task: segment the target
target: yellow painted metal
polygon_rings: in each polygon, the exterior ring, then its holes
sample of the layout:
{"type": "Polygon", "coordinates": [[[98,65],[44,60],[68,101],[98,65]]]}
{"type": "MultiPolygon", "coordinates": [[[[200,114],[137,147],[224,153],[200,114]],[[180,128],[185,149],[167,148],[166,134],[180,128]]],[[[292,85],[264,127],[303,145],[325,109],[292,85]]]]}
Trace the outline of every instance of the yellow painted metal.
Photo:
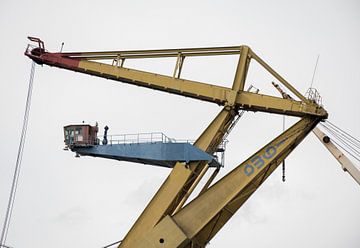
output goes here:
{"type": "Polygon", "coordinates": [[[292,100],[275,97],[266,95],[258,94],[250,92],[242,91],[237,96],[236,103],[243,109],[250,111],[256,111],[286,115],[302,117],[308,115],[318,116],[323,118],[327,118],[327,112],[320,106],[316,104],[312,103],[308,103],[292,100]]]}
{"type": "Polygon", "coordinates": [[[177,247],[181,248],[186,246],[189,241],[184,233],[174,221],[170,216],[166,216],[157,226],[156,230],[153,231],[151,236],[146,236],[142,239],[136,240],[133,247],[140,248],[172,248],[177,247]],[[171,236],[171,239],[167,239],[168,236],[171,236]],[[156,242],[153,242],[155,238],[156,242]]]}
{"type": "Polygon", "coordinates": [[[224,87],[201,83],[189,80],[180,79],[172,77],[133,69],[123,68],[101,63],[89,61],[80,61],[79,66],[79,70],[85,73],[109,79],[111,79],[127,83],[167,92],[181,95],[215,103],[225,105],[227,95],[231,94],[231,89],[224,87]]]}
{"type": "Polygon", "coordinates": [[[173,57],[178,57],[179,54],[181,54],[185,57],[202,56],[208,56],[231,55],[237,55],[241,52],[242,46],[230,46],[226,47],[214,47],[192,48],[170,49],[137,50],[123,51],[111,51],[89,52],[63,53],[61,54],[68,57],[84,60],[102,60],[119,58],[128,59],[158,58],[173,57]]]}
{"type": "Polygon", "coordinates": [[[180,53],[179,52],[177,59],[173,75],[173,78],[180,78],[181,73],[183,64],[185,57],[180,53]]]}
{"type": "Polygon", "coordinates": [[[181,192],[183,187],[189,180],[193,172],[182,163],[177,163],[165,181],[142,213],[127,234],[123,240],[119,247],[125,248],[126,247],[137,247],[133,244],[138,240],[143,239],[147,234],[163,217],[172,213],[174,202],[176,202],[178,196],[181,192]]]}
{"type": "Polygon", "coordinates": [[[220,168],[216,168],[213,172],[208,180],[204,185],[202,189],[199,194],[199,195],[205,192],[209,187],[216,177],[220,171],[220,168]]]}
{"type": "MultiPolygon", "coordinates": [[[[285,158],[305,137],[316,125],[320,120],[320,118],[312,117],[305,117],[261,149],[247,160],[241,164],[202,194],[195,199],[178,212],[171,217],[181,231],[187,236],[177,241],[178,243],[174,245],[173,239],[172,235],[164,232],[161,238],[166,242],[171,242],[173,247],[204,247],[207,243],[233,215],[236,211],[250,196],[285,158]]],[[[146,241],[147,244],[158,244],[158,225],[153,230],[147,234],[146,241]]],[[[159,227],[164,228],[161,220],[159,227]]],[[[146,247],[141,245],[137,247],[146,247]]]]}
{"type": "Polygon", "coordinates": [[[251,58],[255,59],[260,65],[261,65],[270,73],[277,79],[287,88],[298,97],[301,101],[306,102],[308,102],[308,100],[299,92],[288,82],[279,74],[273,69],[264,61],[252,51],[250,53],[251,58]]]}
{"type": "MultiPolygon", "coordinates": [[[[204,169],[207,170],[208,165],[204,162],[195,162],[188,165],[177,163],[166,180],[152,199],[123,240],[119,247],[123,248],[134,247],[134,243],[146,237],[149,231],[165,216],[173,214],[176,209],[180,209],[201,178],[204,174],[204,169]]],[[[210,153],[212,153],[220,143],[224,134],[230,125],[236,114],[236,112],[226,107],[217,115],[217,116],[197,140],[194,145],[199,148],[210,153]]]]}
{"type": "Polygon", "coordinates": [[[247,92],[242,90],[243,85],[238,78],[242,78],[237,72],[234,84],[240,90],[235,90],[225,87],[219,86],[166,76],[143,71],[114,66],[102,63],[84,60],[80,61],[78,70],[85,73],[132,84],[158,90],[185,96],[205,101],[216,103],[220,105],[234,105],[231,103],[235,102],[235,106],[251,111],[258,111],[296,116],[312,115],[321,116],[326,116],[327,114],[323,108],[311,102],[302,102],[286,99],[247,92]]]}
{"type": "Polygon", "coordinates": [[[181,227],[188,237],[193,238],[197,234],[218,214],[222,211],[227,212],[226,206],[239,197],[244,189],[258,179],[266,175],[270,167],[275,164],[280,162],[279,157],[288,150],[293,150],[298,143],[306,136],[319,121],[319,119],[311,119],[305,117],[293,126],[260,150],[239,166],[237,167],[213,186],[209,188],[206,192],[190,203],[183,209],[173,217],[176,223],[181,227]]]}
{"type": "MultiPolygon", "coordinates": [[[[243,46],[241,52],[235,76],[232,89],[236,91],[243,91],[246,77],[247,73],[248,66],[250,61],[249,56],[249,47],[245,46],[243,46]]],[[[231,105],[235,104],[235,100],[234,102],[231,102],[230,106],[231,105]]]]}
{"type": "Polygon", "coordinates": [[[226,105],[238,107],[251,111],[262,111],[272,113],[283,114],[301,117],[308,114],[312,115],[325,116],[328,114],[319,106],[309,101],[247,46],[230,46],[228,47],[188,48],[178,49],[167,49],[145,50],[95,52],[67,53],[61,55],[80,60],[79,66],[75,70],[105,78],[115,80],[149,88],[185,96],[222,105],[226,105]],[[221,55],[240,55],[238,64],[232,88],[223,87],[189,80],[181,79],[180,76],[185,57],[198,56],[219,56],[221,55]],[[287,101],[281,101],[284,99],[257,94],[256,95],[243,91],[247,72],[251,59],[255,60],[292,92],[301,100],[299,101],[292,100],[292,104],[287,101]],[[123,67],[124,59],[166,58],[164,57],[177,57],[177,60],[172,77],[123,67]],[[108,60],[110,59],[116,61],[113,65],[97,62],[103,60],[108,60]]]}
{"type": "Polygon", "coordinates": [[[203,177],[205,175],[209,168],[209,165],[207,164],[203,166],[196,165],[201,168],[199,174],[194,174],[195,178],[195,179],[191,185],[186,191],[186,193],[182,196],[181,197],[180,201],[179,201],[177,206],[173,212],[174,213],[178,212],[180,210],[187,200],[198,184],[203,177]]]}
{"type": "Polygon", "coordinates": [[[291,152],[293,150],[287,150],[281,155],[275,163],[270,166],[268,170],[264,173],[262,177],[259,177],[251,183],[247,185],[237,197],[226,205],[221,212],[212,219],[209,223],[205,225],[199,233],[192,239],[195,243],[200,244],[204,247],[209,242],[236,212],[248,199],[278,166],[291,152]]]}

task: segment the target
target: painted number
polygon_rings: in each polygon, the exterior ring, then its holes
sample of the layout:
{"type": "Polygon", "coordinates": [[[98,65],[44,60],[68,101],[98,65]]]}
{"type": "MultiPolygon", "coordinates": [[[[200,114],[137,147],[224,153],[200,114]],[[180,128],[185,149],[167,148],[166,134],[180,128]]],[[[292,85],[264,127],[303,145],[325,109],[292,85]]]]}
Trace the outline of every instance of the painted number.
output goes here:
{"type": "Polygon", "coordinates": [[[270,146],[266,148],[262,155],[256,155],[249,160],[251,161],[247,163],[244,167],[244,173],[247,177],[248,176],[252,175],[255,171],[257,168],[257,170],[262,168],[265,165],[266,161],[272,159],[277,153],[277,148],[283,144],[285,142],[286,138],[285,139],[281,141],[274,146],[270,146]]]}

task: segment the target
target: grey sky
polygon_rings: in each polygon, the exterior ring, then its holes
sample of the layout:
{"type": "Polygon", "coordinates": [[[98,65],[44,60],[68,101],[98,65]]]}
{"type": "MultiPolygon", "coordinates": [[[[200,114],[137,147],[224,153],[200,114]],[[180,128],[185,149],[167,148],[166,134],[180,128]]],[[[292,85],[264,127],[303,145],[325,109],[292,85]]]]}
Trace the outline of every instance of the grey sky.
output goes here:
{"type": "MultiPolygon", "coordinates": [[[[117,50],[235,45],[246,44],[304,94],[309,86],[317,55],[320,59],[314,85],[320,92],[331,121],[360,138],[359,90],[360,74],[358,59],[360,55],[360,3],[356,1],[136,1],[2,1],[0,3],[1,53],[0,114],[1,118],[0,141],[0,220],[2,225],[16,157],[31,61],[23,55],[29,35],[41,37],[49,51],[58,51],[63,41],[65,51],[117,50]]],[[[101,128],[108,124],[111,134],[161,131],[174,138],[196,138],[221,109],[216,105],[54,68],[36,66],[33,99],[18,191],[7,244],[16,248],[47,247],[98,247],[122,239],[140,213],[169,173],[169,169],[84,157],[76,160],[73,153],[63,151],[62,127],[67,124],[85,121],[92,123],[98,121],[101,128]]],[[[360,194],[359,187],[327,151],[311,133],[287,160],[287,182],[282,184],[280,170],[275,172],[213,240],[209,247],[315,247],[332,248],[343,247],[354,248],[360,246],[360,194]]],[[[257,113],[246,113],[230,136],[225,166],[221,176],[245,159],[282,130],[282,120],[280,116],[257,113]]],[[[183,77],[216,84],[231,86],[237,59],[229,57],[218,59],[190,59],[185,61],[183,77]]],[[[255,85],[265,94],[277,94],[270,84],[272,79],[253,63],[247,82],[255,85]]],[[[176,61],[150,61],[125,63],[144,69],[170,74],[176,61]]],[[[288,125],[295,120],[287,118],[288,125]]]]}

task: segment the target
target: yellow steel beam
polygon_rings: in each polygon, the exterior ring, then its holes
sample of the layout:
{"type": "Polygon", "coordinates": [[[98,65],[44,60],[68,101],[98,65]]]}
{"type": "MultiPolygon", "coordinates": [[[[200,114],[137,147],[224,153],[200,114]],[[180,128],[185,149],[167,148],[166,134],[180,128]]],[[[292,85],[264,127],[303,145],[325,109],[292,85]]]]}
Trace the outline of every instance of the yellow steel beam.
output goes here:
{"type": "MultiPolygon", "coordinates": [[[[206,171],[208,167],[205,162],[195,162],[188,165],[181,163],[177,163],[168,177],[140,216],[132,227],[119,247],[123,248],[134,247],[134,243],[138,240],[147,235],[153,228],[164,216],[173,214],[178,208],[179,210],[206,171]]],[[[221,111],[204,132],[203,132],[194,145],[203,150],[212,153],[220,143],[224,134],[227,130],[236,115],[236,112],[226,107],[221,111]]]]}
{"type": "Polygon", "coordinates": [[[64,56],[77,59],[88,60],[92,60],[113,59],[118,57],[127,59],[152,58],[177,57],[179,53],[185,56],[206,56],[229,55],[233,55],[240,54],[242,46],[231,46],[227,47],[215,47],[193,48],[171,49],[140,50],[120,51],[111,51],[89,52],[63,53],[61,54],[64,56]]]}
{"type": "MultiPolygon", "coordinates": [[[[126,54],[118,53],[120,54],[106,55],[108,54],[90,55],[78,55],[70,56],[75,59],[88,60],[108,60],[120,58],[121,59],[140,59],[157,58],[161,58],[176,57],[179,55],[174,53],[161,54],[163,53],[155,54],[126,54]]],[[[218,51],[214,52],[203,53],[199,52],[187,52],[183,53],[179,52],[182,54],[186,57],[190,57],[209,56],[232,55],[240,54],[239,53],[239,51],[218,51]]]]}
{"type": "Polygon", "coordinates": [[[312,103],[308,103],[287,99],[271,96],[254,93],[250,92],[242,91],[237,94],[236,105],[245,110],[250,111],[258,111],[263,112],[280,114],[300,117],[308,115],[318,116],[323,118],[327,118],[327,113],[324,108],[316,104],[312,103]]]}
{"type": "MultiPolygon", "coordinates": [[[[237,92],[242,91],[243,91],[246,77],[247,73],[248,66],[250,61],[249,54],[249,47],[245,46],[243,46],[241,52],[241,53],[237,67],[233,84],[232,89],[233,90],[237,92]]],[[[236,102],[235,101],[231,103],[233,104],[236,102]]]]}
{"type": "Polygon", "coordinates": [[[257,55],[252,51],[250,51],[250,54],[251,58],[255,59],[258,63],[270,73],[277,79],[287,88],[293,93],[303,102],[308,102],[308,100],[299,92],[288,82],[279,74],[273,69],[263,60],[257,55]]]}
{"type": "Polygon", "coordinates": [[[226,206],[239,196],[247,185],[254,183],[258,178],[264,176],[268,172],[271,165],[280,162],[280,156],[286,152],[295,148],[320,120],[316,118],[307,118],[305,117],[264,147],[243,163],[237,167],[208,190],[186,206],[173,217],[174,221],[178,224],[187,235],[187,237],[193,238],[217,215],[221,212],[226,210],[226,206]]]}
{"type": "Polygon", "coordinates": [[[78,71],[97,76],[136,85],[167,92],[212,102],[222,105],[225,105],[226,99],[230,96],[227,96],[234,93],[229,88],[202,83],[189,80],[180,79],[169,76],[162,75],[143,71],[109,65],[108,64],[86,61],[80,61],[78,68],[78,71]]]}
{"type": "Polygon", "coordinates": [[[230,202],[214,217],[212,219],[209,223],[204,226],[201,230],[193,239],[198,244],[204,246],[209,243],[212,238],[216,235],[227,222],[236,212],[261,185],[271,174],[278,166],[293,150],[289,149],[279,156],[278,160],[271,164],[267,170],[262,172],[259,177],[251,183],[246,186],[237,197],[230,202]]]}
{"type": "MultiPolygon", "coordinates": [[[[205,101],[216,103],[220,105],[234,105],[249,111],[258,111],[296,116],[312,115],[321,116],[327,116],[326,111],[316,104],[308,102],[302,102],[274,97],[242,91],[243,84],[245,79],[245,75],[240,77],[238,75],[246,74],[246,70],[243,69],[239,72],[237,72],[233,87],[237,87],[238,91],[225,87],[188,80],[137,70],[114,66],[102,63],[84,60],[80,62],[77,71],[105,78],[145,87],[158,90],[185,96],[205,101]]],[[[239,64],[244,62],[239,61],[239,64]]]]}
{"type": "Polygon", "coordinates": [[[304,117],[285,132],[276,138],[265,146],[243,163],[241,164],[202,194],[195,199],[174,215],[172,217],[168,216],[165,221],[160,221],[158,225],[150,232],[135,243],[135,248],[164,247],[204,247],[208,241],[212,238],[244,202],[261,184],[282,161],[306,136],[316,125],[320,120],[320,118],[312,117],[304,117]],[[176,241],[173,235],[158,230],[172,230],[178,234],[176,241]]]}

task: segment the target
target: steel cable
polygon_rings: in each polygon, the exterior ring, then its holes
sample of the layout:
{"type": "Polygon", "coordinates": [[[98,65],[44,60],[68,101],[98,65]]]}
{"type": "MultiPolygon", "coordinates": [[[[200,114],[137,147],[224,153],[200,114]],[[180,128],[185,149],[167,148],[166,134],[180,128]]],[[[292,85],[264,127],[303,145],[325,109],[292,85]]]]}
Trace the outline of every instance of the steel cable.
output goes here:
{"type": "Polygon", "coordinates": [[[346,134],[352,138],[353,139],[360,143],[360,140],[356,138],[350,134],[338,127],[334,124],[331,122],[327,120],[326,119],[326,123],[328,123],[336,128],[342,132],[346,134]]]}
{"type": "Polygon", "coordinates": [[[107,248],[113,246],[122,242],[122,240],[116,242],[114,242],[103,247],[101,248],[107,248]]]}
{"type": "Polygon", "coordinates": [[[358,153],[360,153],[360,144],[356,144],[358,143],[355,140],[357,139],[350,135],[349,137],[347,134],[343,133],[341,129],[336,129],[330,126],[331,125],[326,125],[322,124],[323,127],[326,128],[331,131],[331,132],[336,134],[339,140],[341,140],[350,147],[358,153]],[[350,136],[354,138],[355,139],[351,139],[350,136]]]}
{"type": "Polygon", "coordinates": [[[32,62],[30,76],[27,96],[26,103],[25,111],[23,119],[23,125],[20,140],[18,151],[13,179],[9,197],[5,218],[1,235],[0,243],[0,247],[9,247],[5,245],[12,215],[13,208],[17,189],[20,172],[23,153],[25,143],[29,117],[29,113],[31,104],[31,100],[33,87],[33,81],[35,70],[35,62],[32,62]]]}
{"type": "Polygon", "coordinates": [[[360,162],[360,158],[357,157],[350,152],[340,144],[337,142],[333,140],[332,139],[333,142],[345,151],[351,156],[355,159],[360,162]]]}
{"type": "Polygon", "coordinates": [[[332,123],[328,121],[327,120],[325,124],[330,124],[326,126],[340,133],[341,137],[342,136],[355,146],[360,149],[360,141],[354,137],[338,127],[332,123]]]}
{"type": "Polygon", "coordinates": [[[356,144],[357,139],[351,135],[347,133],[338,127],[333,124],[332,123],[333,126],[328,125],[321,123],[322,127],[327,130],[330,135],[333,138],[332,141],[341,148],[347,153],[355,159],[360,162],[360,152],[357,145],[356,144]]]}
{"type": "Polygon", "coordinates": [[[360,157],[360,151],[355,148],[350,144],[339,135],[340,134],[336,132],[323,125],[324,128],[336,138],[340,142],[354,153],[360,157]]]}

